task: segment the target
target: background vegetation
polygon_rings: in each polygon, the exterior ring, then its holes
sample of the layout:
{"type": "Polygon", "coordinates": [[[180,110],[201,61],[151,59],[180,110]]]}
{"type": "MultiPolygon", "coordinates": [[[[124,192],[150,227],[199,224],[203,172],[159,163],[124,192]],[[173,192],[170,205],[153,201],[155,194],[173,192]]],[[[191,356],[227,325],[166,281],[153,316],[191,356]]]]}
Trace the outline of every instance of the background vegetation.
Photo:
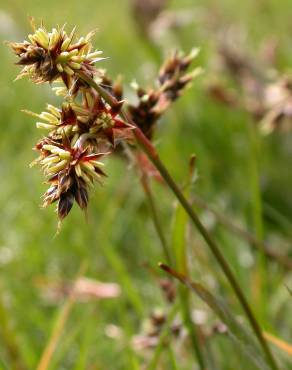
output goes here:
{"type": "MultiPolygon", "coordinates": [[[[50,363],[50,369],[142,369],[142,365],[150,363],[156,351],[137,352],[132,345],[133,336],[144,331],[142,323],[157,306],[166,311],[168,307],[159,288],[159,278],[166,275],[158,270],[157,263],[164,260],[137,172],[118,157],[107,162],[108,177],[103,187],[97,187],[92,194],[87,220],[76,206],[64,223],[60,234],[56,236],[56,216],[53,209],[39,210],[40,198],[45,189],[39,170],[27,167],[36,155],[31,149],[39,135],[31,119],[20,112],[23,107],[40,113],[47,101],[58,101],[47,86],[35,86],[24,80],[12,82],[18,72],[11,54],[3,44],[0,49],[1,66],[0,73],[1,159],[0,206],[2,215],[0,225],[0,369],[35,369],[51,335],[64,299],[52,300],[48,292],[54,286],[62,296],[61,283],[74,280],[83,261],[87,266],[85,276],[105,282],[117,282],[121,288],[121,296],[113,299],[75,302],[50,363]],[[117,337],[117,327],[124,333],[117,337]]],[[[80,35],[98,27],[95,45],[109,58],[102,63],[112,76],[122,74],[128,95],[135,97],[129,86],[133,79],[150,87],[166,52],[178,48],[187,51],[194,46],[200,46],[201,52],[197,62],[206,71],[165,116],[156,132],[157,148],[170,171],[180,184],[184,184],[187,178],[189,157],[194,152],[197,157],[197,179],[190,193],[199,195],[228,219],[269,243],[277,254],[292,258],[291,242],[292,236],[291,220],[292,212],[291,133],[275,132],[268,136],[260,135],[249,114],[242,110],[233,110],[212,100],[205,91],[209,79],[221,77],[216,67],[219,30],[240,41],[244,52],[258,61],[264,41],[274,39],[278,44],[276,67],[282,74],[290,71],[292,62],[291,27],[292,6],[289,0],[203,1],[171,0],[167,8],[177,18],[177,26],[159,35],[156,44],[140,32],[129,1],[123,0],[100,1],[86,0],[73,2],[68,0],[47,2],[12,0],[0,5],[0,37],[4,40],[22,40],[29,31],[28,14],[43,20],[48,27],[67,22],[69,28],[76,24],[80,35]]],[[[201,218],[220,245],[264,329],[287,342],[292,341],[292,300],[287,287],[292,287],[292,273],[274,260],[261,261],[248,241],[222,227],[212,212],[200,209],[201,218]]],[[[237,301],[197,232],[188,229],[187,245],[191,277],[225,300],[235,315],[242,315],[237,301]]],[[[253,365],[237,351],[226,335],[214,334],[208,342],[210,347],[205,353],[213,358],[215,369],[254,369],[253,365]]],[[[170,246],[176,238],[173,223],[176,205],[172,195],[161,185],[154,182],[153,189],[161,221],[170,246]]],[[[157,369],[197,369],[191,349],[184,352],[174,340],[159,358],[157,369]]],[[[190,307],[207,317],[201,330],[212,327],[218,318],[195,296],[190,307]]],[[[275,347],[276,354],[287,369],[292,368],[291,361],[275,347]]]]}

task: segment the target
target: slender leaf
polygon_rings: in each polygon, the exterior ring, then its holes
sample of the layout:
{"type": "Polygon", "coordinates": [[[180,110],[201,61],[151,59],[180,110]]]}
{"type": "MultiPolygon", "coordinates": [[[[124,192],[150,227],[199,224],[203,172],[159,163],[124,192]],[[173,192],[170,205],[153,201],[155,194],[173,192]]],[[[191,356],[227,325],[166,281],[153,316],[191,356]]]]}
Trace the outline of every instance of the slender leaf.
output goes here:
{"type": "Polygon", "coordinates": [[[225,302],[220,298],[216,297],[200,284],[192,281],[184,275],[177,272],[166,265],[160,264],[161,268],[177,279],[186,286],[205,302],[220,319],[222,320],[229,330],[228,333],[230,338],[235,341],[238,346],[249,358],[258,369],[263,370],[267,370],[269,369],[258,345],[251,334],[238,320],[228,308],[225,302]]]}

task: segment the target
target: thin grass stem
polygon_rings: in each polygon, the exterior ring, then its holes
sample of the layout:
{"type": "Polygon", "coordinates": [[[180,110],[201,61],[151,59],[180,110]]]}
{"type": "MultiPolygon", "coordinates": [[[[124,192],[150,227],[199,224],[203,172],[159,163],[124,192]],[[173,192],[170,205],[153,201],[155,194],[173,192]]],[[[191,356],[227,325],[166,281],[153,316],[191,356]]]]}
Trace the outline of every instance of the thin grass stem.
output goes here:
{"type": "MultiPolygon", "coordinates": [[[[261,345],[266,357],[267,362],[273,370],[278,370],[278,367],[263,335],[260,326],[257,321],[251,308],[248,303],[242,290],[235,276],[217,244],[203,225],[197,215],[164,165],[159,156],[155,148],[133,121],[128,112],[122,109],[120,113],[123,118],[131,125],[136,128],[133,131],[138,144],[142,148],[154,165],[185,210],[196,227],[204,239],[210,250],[220,266],[224,274],[228,280],[242,307],[258,340],[261,345]]],[[[103,97],[106,102],[112,106],[117,106],[117,100],[93,80],[89,78],[80,71],[79,76],[99,93],[103,97]]]]}
{"type": "MultiPolygon", "coordinates": [[[[76,299],[76,294],[74,289],[74,285],[65,303],[61,309],[57,317],[52,333],[42,354],[39,362],[35,370],[46,370],[49,368],[52,357],[56,349],[71,311],[76,299]]],[[[86,264],[82,263],[78,273],[75,281],[77,281],[79,277],[83,275],[86,269],[86,264]]]]}
{"type": "Polygon", "coordinates": [[[197,195],[192,194],[192,203],[199,207],[208,211],[212,213],[216,218],[219,223],[235,234],[247,241],[251,246],[260,251],[263,250],[267,258],[278,263],[283,267],[288,270],[292,270],[292,260],[287,256],[279,254],[268,244],[266,242],[258,240],[253,234],[231,221],[228,217],[224,216],[223,213],[217,210],[213,207],[209,205],[206,201],[197,195]]]}
{"type": "MultiPolygon", "coordinates": [[[[205,360],[200,345],[197,332],[195,326],[192,321],[189,305],[188,292],[184,287],[179,287],[179,297],[182,316],[185,325],[188,329],[195,356],[201,370],[205,370],[205,360]]],[[[141,184],[149,204],[149,207],[151,211],[151,216],[163,250],[164,256],[170,264],[174,264],[173,258],[168,245],[159,217],[155,201],[147,175],[141,167],[141,184]]],[[[185,240],[183,240],[181,244],[179,240],[175,240],[174,244],[179,244],[177,245],[172,245],[175,253],[176,266],[183,267],[183,271],[187,272],[187,261],[185,240]]],[[[136,158],[126,144],[124,146],[125,152],[131,161],[136,162],[136,158]]],[[[185,231],[184,226],[179,233],[179,239],[184,239],[185,231]]],[[[180,213],[180,210],[176,211],[180,213]]]]}
{"type": "MultiPolygon", "coordinates": [[[[250,193],[251,195],[251,210],[256,238],[261,242],[264,240],[264,232],[262,204],[259,173],[258,160],[259,143],[256,131],[253,122],[248,122],[249,154],[248,160],[249,164],[250,193]]],[[[254,288],[255,301],[257,302],[258,312],[261,319],[264,318],[266,295],[266,290],[265,281],[267,280],[266,271],[267,266],[266,261],[266,257],[263,246],[262,244],[257,259],[256,269],[254,272],[255,284],[253,284],[254,288]]]]}
{"type": "Polygon", "coordinates": [[[165,345],[165,341],[166,341],[169,335],[170,329],[171,324],[174,319],[176,314],[178,310],[178,305],[176,302],[172,307],[169,313],[166,321],[161,332],[158,343],[151,359],[147,367],[147,370],[153,370],[157,369],[157,367],[160,357],[161,354],[165,345]]]}
{"type": "MultiPolygon", "coordinates": [[[[178,202],[176,209],[173,227],[172,248],[176,258],[176,266],[178,270],[183,272],[183,274],[188,275],[189,271],[187,249],[186,231],[189,219],[182,206],[178,202]]],[[[182,317],[189,334],[192,347],[198,361],[199,367],[202,370],[206,369],[206,361],[203,349],[200,343],[199,334],[196,326],[192,319],[190,303],[190,291],[185,287],[179,284],[178,293],[181,305],[182,317]]],[[[183,190],[186,197],[190,197],[189,196],[195,165],[195,158],[193,155],[191,158],[188,177],[186,185],[183,190]]]]}
{"type": "Polygon", "coordinates": [[[10,318],[2,297],[2,287],[0,287],[1,290],[0,295],[0,329],[1,341],[4,348],[7,353],[10,362],[11,370],[25,370],[26,366],[23,360],[18,343],[17,344],[17,339],[13,330],[11,326],[10,318]]]}
{"type": "Polygon", "coordinates": [[[271,352],[263,336],[262,331],[254,315],[254,314],[247,301],[234,274],[225,258],[221,252],[219,247],[205,228],[177,185],[169,174],[167,170],[159,158],[154,158],[153,162],[167,183],[190,217],[193,223],[197,228],[209,247],[213,255],[217,261],[233,289],[247,317],[254,332],[266,355],[267,360],[271,368],[275,370],[278,368],[271,352]]]}
{"type": "Polygon", "coordinates": [[[148,202],[150,211],[151,211],[151,216],[158,236],[163,250],[164,256],[168,262],[168,263],[173,264],[173,260],[170,252],[168,246],[160,221],[153,196],[151,188],[149,185],[148,179],[144,176],[142,174],[141,180],[141,184],[148,202]]]}

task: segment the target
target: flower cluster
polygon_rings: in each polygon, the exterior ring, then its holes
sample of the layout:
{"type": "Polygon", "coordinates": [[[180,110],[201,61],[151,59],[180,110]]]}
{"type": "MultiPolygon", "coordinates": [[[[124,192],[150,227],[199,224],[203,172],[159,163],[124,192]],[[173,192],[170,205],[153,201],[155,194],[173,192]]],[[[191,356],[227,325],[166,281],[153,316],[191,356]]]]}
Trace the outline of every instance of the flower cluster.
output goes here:
{"type": "Polygon", "coordinates": [[[44,207],[58,200],[58,214],[60,219],[65,218],[73,206],[74,198],[81,209],[86,209],[88,202],[88,187],[92,186],[95,180],[100,181],[100,178],[105,175],[101,168],[104,165],[98,160],[107,153],[96,154],[91,152],[89,148],[83,149],[77,146],[72,146],[69,140],[64,139],[62,143],[45,138],[36,145],[41,154],[37,161],[42,166],[44,173],[48,178],[50,186],[44,196],[44,207]]]}
{"type": "Polygon", "coordinates": [[[275,82],[267,86],[265,92],[265,114],[261,122],[261,128],[264,133],[267,134],[275,130],[279,130],[284,132],[291,131],[292,127],[292,75],[288,76],[284,76],[275,82]]]}
{"type": "MultiPolygon", "coordinates": [[[[243,52],[241,48],[224,44],[219,47],[220,63],[220,68],[230,76],[232,80],[232,88],[227,85],[227,81],[216,78],[208,85],[207,90],[208,95],[218,102],[234,109],[243,109],[248,112],[259,126],[263,134],[269,134],[274,131],[284,132],[292,130],[292,75],[281,75],[275,71],[277,70],[273,60],[262,58],[258,61],[255,57],[251,59],[248,54],[243,52]],[[267,68],[261,68],[264,62],[267,68]]],[[[273,51],[274,45],[269,46],[273,51]]]]}
{"type": "Polygon", "coordinates": [[[158,80],[158,87],[153,89],[145,90],[134,83],[138,99],[138,104],[129,106],[129,110],[133,119],[146,136],[151,139],[157,122],[173,101],[180,97],[183,91],[192,81],[195,77],[201,73],[201,68],[195,68],[192,72],[188,72],[189,67],[198,54],[199,49],[193,49],[190,54],[186,55],[175,52],[163,65],[159,71],[158,80]]]}
{"type": "Polygon", "coordinates": [[[121,141],[133,143],[133,129],[138,128],[126,122],[124,118],[130,113],[132,119],[145,135],[151,138],[155,124],[171,103],[179,97],[184,89],[198,72],[198,69],[191,73],[186,72],[196,54],[197,50],[186,56],[175,53],[161,68],[158,80],[158,88],[147,91],[137,87],[138,101],[137,105],[129,105],[127,114],[122,114],[122,108],[124,104],[121,80],[114,81],[108,77],[105,71],[95,67],[95,63],[101,60],[100,56],[101,52],[92,50],[91,40],[93,32],[79,39],[75,38],[75,29],[68,35],[64,28],[52,29],[49,33],[42,25],[28,36],[29,41],[18,43],[10,43],[11,48],[19,58],[18,64],[24,66],[18,77],[28,76],[34,83],[61,82],[63,87],[52,88],[65,100],[59,108],[48,103],[45,111],[38,114],[25,110],[24,112],[37,118],[36,127],[44,131],[45,135],[35,146],[35,150],[39,152],[39,157],[32,163],[40,165],[49,185],[49,189],[45,192],[43,202],[44,207],[57,202],[57,211],[60,221],[67,216],[75,201],[82,210],[87,208],[89,189],[96,182],[100,182],[105,175],[102,169],[101,158],[113,152],[121,141]],[[108,99],[97,89],[93,87],[97,85],[113,99],[108,99]]]}
{"type": "Polygon", "coordinates": [[[91,32],[86,36],[75,40],[75,27],[70,34],[67,34],[63,27],[59,29],[53,28],[49,33],[44,27],[40,27],[32,34],[28,35],[29,42],[26,40],[20,43],[9,43],[14,52],[19,58],[18,65],[24,66],[18,77],[19,78],[26,76],[30,77],[35,83],[52,82],[59,78],[63,81],[66,87],[69,88],[75,85],[78,79],[77,71],[81,71],[93,78],[95,70],[94,64],[98,61],[103,60],[100,56],[103,53],[92,49],[91,39],[95,32],[91,32]]]}
{"type": "Polygon", "coordinates": [[[100,158],[110,153],[119,140],[131,140],[132,128],[118,117],[118,113],[106,104],[101,97],[88,89],[81,104],[74,102],[64,102],[60,109],[51,105],[47,105],[47,110],[39,114],[27,111],[25,112],[38,118],[37,127],[47,131],[47,135],[36,145],[35,149],[40,152],[40,156],[34,163],[40,164],[51,188],[44,194],[44,207],[58,200],[58,215],[61,220],[68,214],[72,207],[75,199],[81,209],[86,209],[88,201],[88,188],[92,186],[95,181],[100,181],[105,174],[101,169],[102,163],[98,162],[100,158]]]}

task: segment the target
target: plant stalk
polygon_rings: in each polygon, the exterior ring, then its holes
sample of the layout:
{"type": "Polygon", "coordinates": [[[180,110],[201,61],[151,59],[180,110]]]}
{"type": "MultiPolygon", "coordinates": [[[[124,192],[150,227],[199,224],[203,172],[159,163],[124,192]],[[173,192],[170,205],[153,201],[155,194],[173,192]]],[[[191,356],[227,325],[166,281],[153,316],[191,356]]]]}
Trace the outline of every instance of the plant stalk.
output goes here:
{"type": "Polygon", "coordinates": [[[171,254],[170,254],[168,246],[158,215],[152,192],[148,182],[148,180],[145,175],[142,175],[141,182],[144,192],[148,202],[152,217],[155,228],[157,232],[157,234],[160,240],[164,255],[167,261],[171,264],[173,263],[171,254]]]}
{"type": "Polygon", "coordinates": [[[292,259],[288,256],[277,253],[271,246],[264,241],[261,241],[248,231],[233,222],[227,217],[213,207],[209,205],[206,201],[197,195],[192,195],[192,203],[197,206],[210,212],[214,215],[219,223],[224,226],[232,232],[242,238],[246,240],[251,246],[260,251],[263,250],[267,258],[278,263],[286,270],[292,270],[292,259]]]}
{"type": "Polygon", "coordinates": [[[66,323],[76,300],[76,293],[74,288],[78,278],[82,277],[85,271],[87,266],[85,262],[83,262],[80,267],[76,278],[68,297],[59,312],[50,337],[44,350],[42,354],[39,362],[37,366],[37,370],[48,370],[54,353],[56,351],[58,343],[63,332],[66,323]]]}
{"type": "Polygon", "coordinates": [[[154,158],[152,161],[161,174],[162,176],[177,198],[206,242],[215,258],[219,264],[223,272],[228,280],[244,310],[252,328],[266,355],[266,357],[272,369],[278,369],[272,354],[264,338],[260,327],[236,279],[228,263],[221,252],[219,247],[202,224],[197,215],[188,202],[181,191],[168,172],[159,158],[154,158]]]}
{"type": "MultiPolygon", "coordinates": [[[[140,181],[146,197],[151,213],[152,220],[156,231],[157,232],[165,259],[171,264],[174,264],[173,258],[170,252],[168,244],[159,218],[158,213],[153,194],[147,175],[141,167],[141,177],[140,181]]],[[[195,355],[196,360],[197,360],[201,370],[205,370],[205,363],[202,351],[201,352],[198,336],[189,311],[189,302],[188,298],[187,293],[184,289],[179,289],[179,293],[178,295],[181,302],[181,311],[185,324],[188,329],[192,344],[194,349],[195,355]]],[[[134,155],[130,150],[126,144],[124,144],[124,149],[127,155],[131,161],[136,162],[136,159],[134,155]]],[[[185,262],[181,265],[186,266],[185,262]]]]}
{"type": "MultiPolygon", "coordinates": [[[[251,212],[256,237],[261,243],[264,239],[264,234],[263,215],[260,182],[258,163],[258,158],[259,144],[257,134],[253,122],[248,122],[248,136],[250,149],[248,159],[251,201],[251,212]]],[[[267,278],[267,272],[266,257],[263,245],[261,245],[260,252],[257,257],[256,269],[253,275],[255,283],[253,288],[253,293],[257,307],[258,315],[263,323],[265,319],[266,284],[267,278]]]]}
{"type": "Polygon", "coordinates": [[[18,345],[16,336],[14,331],[11,326],[11,321],[8,312],[9,312],[5,305],[3,298],[2,286],[0,286],[0,330],[1,344],[3,348],[7,353],[10,362],[11,370],[26,370],[26,366],[22,357],[19,345],[18,345]]]}
{"type": "MultiPolygon", "coordinates": [[[[207,244],[233,289],[245,313],[256,336],[266,356],[267,361],[273,370],[279,370],[272,354],[265,340],[261,329],[240,287],[228,263],[221,252],[219,247],[202,224],[196,213],[179,188],[160,159],[158,154],[151,142],[147,139],[143,133],[137,126],[125,109],[121,109],[120,115],[127,122],[134,127],[133,132],[138,143],[158,170],[168,186],[172,191],[187,213],[207,244]]],[[[112,106],[117,106],[118,102],[115,98],[92,79],[80,72],[79,73],[80,77],[99,93],[102,98],[109,104],[112,106]]]]}

